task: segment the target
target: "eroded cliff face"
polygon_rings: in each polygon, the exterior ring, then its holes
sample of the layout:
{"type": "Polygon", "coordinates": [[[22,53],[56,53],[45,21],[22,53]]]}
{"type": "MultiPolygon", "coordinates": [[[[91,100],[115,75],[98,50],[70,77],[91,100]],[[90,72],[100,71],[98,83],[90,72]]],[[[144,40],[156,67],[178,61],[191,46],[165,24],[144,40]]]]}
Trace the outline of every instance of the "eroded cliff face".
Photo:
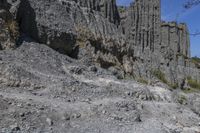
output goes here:
{"type": "Polygon", "coordinates": [[[190,44],[187,26],[185,24],[167,23],[161,22],[160,5],[160,0],[136,0],[127,8],[118,8],[115,0],[42,0],[17,0],[15,1],[7,0],[10,4],[9,9],[13,16],[19,24],[21,37],[20,40],[33,41],[45,44],[58,51],[77,59],[82,60],[87,64],[97,64],[104,68],[109,69],[115,73],[120,72],[122,77],[127,74],[135,77],[136,79],[141,78],[148,80],[153,80],[157,79],[153,71],[158,70],[163,72],[166,79],[170,84],[181,84],[189,76],[195,79],[200,79],[199,71],[190,60],[190,44]]]}
{"type": "Polygon", "coordinates": [[[162,48],[167,47],[171,48],[174,52],[175,53],[173,54],[182,55],[186,57],[190,58],[190,44],[189,35],[189,31],[186,25],[187,24],[178,24],[175,22],[168,23],[164,22],[161,25],[161,30],[162,36],[161,34],[162,45],[160,46],[164,47],[162,48]]]}
{"type": "Polygon", "coordinates": [[[133,3],[132,3],[129,9],[129,14],[127,20],[127,24],[125,24],[125,28],[126,34],[127,36],[130,41],[131,45],[133,45],[137,47],[139,47],[139,49],[135,49],[135,51],[142,53],[146,52],[145,51],[145,50],[154,52],[159,47],[160,41],[160,0],[147,0],[149,1],[143,0],[137,0],[133,3]]]}
{"type": "Polygon", "coordinates": [[[77,0],[77,4],[78,2],[80,6],[88,8],[91,12],[92,10],[101,12],[105,18],[107,18],[110,22],[115,24],[118,25],[120,24],[120,18],[116,3],[116,0],[77,0]]]}
{"type": "Polygon", "coordinates": [[[180,23],[182,24],[178,24],[175,22],[162,22],[161,27],[161,49],[160,51],[162,55],[162,66],[168,80],[173,83],[177,83],[177,81],[180,85],[186,78],[191,77],[194,79],[199,81],[199,71],[191,61],[190,48],[189,31],[186,24],[180,23]]]}

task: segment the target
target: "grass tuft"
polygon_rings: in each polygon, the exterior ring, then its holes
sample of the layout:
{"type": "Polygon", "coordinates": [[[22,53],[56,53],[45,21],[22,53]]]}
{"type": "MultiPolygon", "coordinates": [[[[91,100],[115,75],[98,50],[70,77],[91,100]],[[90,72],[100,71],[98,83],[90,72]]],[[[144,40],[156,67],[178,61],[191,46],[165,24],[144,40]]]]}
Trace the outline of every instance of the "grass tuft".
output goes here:
{"type": "Polygon", "coordinates": [[[195,89],[196,89],[200,90],[200,83],[199,83],[195,80],[190,77],[187,78],[188,84],[189,86],[195,89]]]}
{"type": "Polygon", "coordinates": [[[17,39],[19,36],[19,28],[18,23],[14,20],[9,20],[5,22],[5,26],[9,32],[11,37],[13,40],[17,40],[17,39]]]}
{"type": "Polygon", "coordinates": [[[166,78],[165,79],[165,74],[159,70],[154,70],[152,73],[152,74],[164,83],[167,84],[168,82],[166,78]]]}

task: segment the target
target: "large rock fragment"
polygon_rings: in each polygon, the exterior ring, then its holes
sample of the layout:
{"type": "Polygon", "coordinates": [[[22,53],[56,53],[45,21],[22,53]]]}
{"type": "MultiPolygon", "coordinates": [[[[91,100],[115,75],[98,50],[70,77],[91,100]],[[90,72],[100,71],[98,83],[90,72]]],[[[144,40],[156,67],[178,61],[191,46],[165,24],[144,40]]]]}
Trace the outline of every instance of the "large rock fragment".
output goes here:
{"type": "Polygon", "coordinates": [[[72,17],[79,17],[78,15],[74,15],[72,14],[76,14],[79,9],[73,2],[52,1],[42,0],[21,0],[17,14],[17,19],[19,23],[20,27],[20,32],[25,35],[30,37],[36,41],[42,43],[46,44],[55,49],[61,52],[61,53],[70,54],[75,44],[75,40],[76,36],[74,26],[74,18],[72,17]]]}

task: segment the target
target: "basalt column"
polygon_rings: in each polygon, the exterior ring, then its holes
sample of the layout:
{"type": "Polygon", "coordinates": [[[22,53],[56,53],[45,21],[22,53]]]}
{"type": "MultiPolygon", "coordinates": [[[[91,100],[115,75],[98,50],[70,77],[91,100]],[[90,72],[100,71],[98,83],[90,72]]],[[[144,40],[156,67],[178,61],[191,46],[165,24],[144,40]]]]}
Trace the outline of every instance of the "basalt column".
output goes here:
{"type": "Polygon", "coordinates": [[[132,44],[135,52],[134,53],[135,56],[140,56],[145,54],[149,54],[150,51],[151,53],[157,50],[159,50],[160,42],[160,21],[161,23],[160,16],[160,0],[136,0],[135,2],[131,4],[129,11],[129,19],[127,23],[125,28],[127,32],[126,32],[128,39],[130,39],[131,46],[132,44]]]}
{"type": "Polygon", "coordinates": [[[120,18],[118,10],[116,3],[116,0],[79,0],[77,1],[82,7],[86,7],[89,9],[87,10],[93,11],[91,10],[100,11],[103,15],[103,16],[109,20],[110,22],[115,24],[118,25],[120,24],[120,18]]]}
{"type": "Polygon", "coordinates": [[[162,48],[164,48],[165,53],[167,50],[166,48],[168,47],[168,51],[169,50],[173,51],[175,57],[176,56],[180,55],[185,57],[190,58],[190,47],[189,32],[187,27],[185,23],[178,24],[175,22],[165,23],[167,22],[162,22],[161,35],[162,48]]]}

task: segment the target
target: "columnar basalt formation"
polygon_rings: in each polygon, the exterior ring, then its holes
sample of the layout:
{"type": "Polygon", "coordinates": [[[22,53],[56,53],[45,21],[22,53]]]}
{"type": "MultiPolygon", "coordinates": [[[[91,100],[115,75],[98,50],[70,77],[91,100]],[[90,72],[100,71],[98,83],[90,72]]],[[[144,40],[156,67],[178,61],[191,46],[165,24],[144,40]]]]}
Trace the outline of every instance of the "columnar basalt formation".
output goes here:
{"type": "Polygon", "coordinates": [[[189,32],[187,27],[186,24],[178,24],[175,22],[168,23],[164,22],[161,25],[161,37],[162,42],[161,46],[163,47],[167,47],[171,48],[174,52],[174,54],[181,55],[186,56],[184,57],[190,58],[190,47],[189,32]]]}
{"type": "Polygon", "coordinates": [[[105,18],[107,18],[110,22],[115,24],[118,25],[120,24],[120,18],[116,3],[116,0],[80,0],[76,1],[80,4],[80,6],[88,8],[91,12],[93,10],[101,12],[105,18]]]}
{"type": "Polygon", "coordinates": [[[118,8],[116,4],[116,0],[55,0],[51,1],[47,0],[18,0],[14,1],[6,0],[11,4],[9,5],[14,11],[13,17],[14,15],[20,27],[21,40],[32,41],[45,44],[58,51],[74,58],[86,60],[86,62],[97,64],[104,68],[111,69],[115,68],[123,73],[133,76],[137,78],[153,79],[157,78],[151,72],[155,70],[159,70],[163,72],[167,81],[174,84],[178,82],[179,84],[189,76],[195,79],[200,79],[199,71],[190,60],[190,41],[187,26],[184,24],[161,22],[160,4],[160,0],[136,0],[127,8],[118,8]]]}
{"type": "Polygon", "coordinates": [[[162,55],[163,61],[164,66],[165,66],[163,70],[167,76],[166,76],[170,82],[176,83],[176,82],[180,83],[184,81],[184,79],[187,79],[187,77],[191,77],[194,79],[199,80],[199,71],[191,61],[190,48],[189,31],[186,24],[183,23],[179,24],[175,23],[177,22],[162,22],[161,27],[161,49],[160,51],[162,55]]]}
{"type": "Polygon", "coordinates": [[[129,9],[128,22],[127,20],[126,30],[128,38],[130,41],[131,45],[136,46],[135,52],[140,52],[139,55],[140,57],[140,54],[145,53],[145,51],[149,51],[153,52],[159,47],[160,41],[160,0],[147,0],[149,1],[143,0],[137,0],[133,3],[132,3],[129,9]]]}

